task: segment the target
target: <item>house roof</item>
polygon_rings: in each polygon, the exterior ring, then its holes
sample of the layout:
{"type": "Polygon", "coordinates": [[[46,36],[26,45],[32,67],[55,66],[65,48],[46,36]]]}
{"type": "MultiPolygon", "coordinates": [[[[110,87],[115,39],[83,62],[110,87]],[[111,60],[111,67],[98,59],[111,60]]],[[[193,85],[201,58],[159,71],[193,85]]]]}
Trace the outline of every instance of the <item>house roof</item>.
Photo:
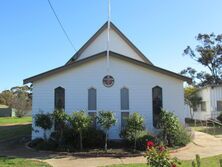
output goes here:
{"type": "MultiPolygon", "coordinates": [[[[106,51],[99,53],[81,60],[75,61],[70,62],[62,66],[51,70],[37,75],[26,79],[24,79],[23,83],[26,84],[52,75],[62,72],[69,69],[78,67],[78,66],[97,59],[106,56],[106,51]]],[[[113,57],[117,58],[142,67],[155,71],[168,76],[176,78],[180,80],[187,81],[185,82],[191,83],[192,81],[192,79],[170,71],[164,69],[159,67],[136,60],[123,55],[117,54],[119,53],[110,52],[110,56],[113,57]]]]}
{"type": "MultiPolygon", "coordinates": [[[[66,64],[68,64],[74,61],[76,61],[86,48],[102,33],[108,26],[108,22],[106,22],[90,39],[78,50],[66,64]]],[[[149,60],[147,58],[131,41],[114,25],[111,21],[110,26],[124,41],[139,55],[145,63],[151,64],[153,63],[149,60]]]]}

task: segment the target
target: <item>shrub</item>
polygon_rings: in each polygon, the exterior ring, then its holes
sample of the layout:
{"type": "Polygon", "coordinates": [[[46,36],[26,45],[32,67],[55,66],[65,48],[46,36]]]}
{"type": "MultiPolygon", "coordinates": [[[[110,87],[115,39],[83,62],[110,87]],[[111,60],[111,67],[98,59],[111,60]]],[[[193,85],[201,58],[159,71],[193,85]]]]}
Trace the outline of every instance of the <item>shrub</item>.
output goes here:
{"type": "MultiPolygon", "coordinates": [[[[82,136],[83,134],[83,139],[84,147],[87,148],[102,148],[104,145],[105,137],[105,133],[101,130],[91,127],[89,128],[84,130],[82,136]]],[[[69,128],[65,128],[64,130],[63,137],[63,145],[60,145],[60,150],[61,148],[64,150],[69,151],[73,151],[79,148],[79,134],[78,132],[74,130],[69,128]]]]}
{"type": "Polygon", "coordinates": [[[127,121],[127,123],[124,129],[121,131],[120,136],[121,137],[122,137],[132,142],[133,140],[134,144],[133,142],[134,147],[134,151],[136,150],[137,142],[137,140],[141,134],[144,129],[144,121],[143,117],[139,115],[140,114],[136,112],[129,116],[129,117],[127,121]]]}
{"type": "Polygon", "coordinates": [[[33,140],[29,143],[29,147],[36,148],[34,149],[41,150],[56,150],[57,146],[58,146],[57,143],[50,139],[47,141],[46,141],[41,138],[37,138],[33,140]]]}
{"type": "Polygon", "coordinates": [[[85,147],[88,148],[101,148],[103,147],[105,143],[104,144],[105,138],[105,134],[102,130],[91,127],[89,128],[84,131],[83,132],[83,142],[85,147]]]}
{"type": "Polygon", "coordinates": [[[52,119],[52,115],[48,113],[47,114],[39,113],[41,114],[36,114],[34,118],[35,122],[35,125],[38,127],[42,128],[44,131],[44,140],[46,141],[47,139],[46,134],[46,130],[50,130],[52,127],[53,123],[52,119]]]}
{"type": "Polygon", "coordinates": [[[181,124],[178,130],[177,135],[175,139],[175,145],[178,146],[184,146],[188,144],[191,140],[191,133],[187,131],[189,130],[187,129],[183,126],[181,124]]]}
{"type": "MultiPolygon", "coordinates": [[[[137,150],[144,151],[147,149],[146,145],[147,141],[151,141],[156,143],[160,143],[159,142],[156,136],[149,134],[149,132],[145,131],[144,131],[138,136],[137,140],[136,145],[137,150]]],[[[134,140],[130,140],[126,138],[122,138],[125,140],[123,140],[125,144],[127,147],[128,148],[134,148],[134,140]]]]}
{"type": "Polygon", "coordinates": [[[49,151],[47,150],[51,151],[55,151],[56,150],[58,146],[56,142],[52,140],[47,140],[49,141],[44,141],[38,144],[35,148],[38,150],[46,150],[49,151]]]}
{"type": "Polygon", "coordinates": [[[29,143],[29,147],[31,147],[35,148],[39,143],[43,143],[45,141],[41,138],[37,138],[33,140],[29,143]]]}
{"type": "Polygon", "coordinates": [[[164,142],[166,142],[167,145],[171,146],[175,146],[175,145],[179,146],[186,145],[190,140],[190,136],[187,132],[185,128],[181,125],[178,119],[173,113],[162,110],[160,114],[160,121],[159,126],[162,130],[162,131],[159,136],[161,137],[164,142]]]}
{"type": "Polygon", "coordinates": [[[54,111],[52,116],[53,116],[55,127],[55,131],[57,132],[57,136],[59,137],[56,138],[58,143],[61,143],[62,142],[64,127],[65,129],[67,118],[68,120],[68,116],[63,109],[59,109],[58,111],[58,109],[54,111]]]}
{"type": "Polygon", "coordinates": [[[64,130],[63,135],[63,145],[60,145],[60,149],[61,148],[63,147],[65,151],[69,151],[78,149],[79,147],[79,139],[78,141],[79,137],[78,132],[73,129],[72,129],[68,127],[67,126],[64,130]]]}
{"type": "Polygon", "coordinates": [[[155,145],[152,141],[148,141],[147,144],[147,150],[145,156],[147,160],[147,164],[151,167],[175,167],[180,164],[180,163],[177,158],[172,158],[171,160],[170,155],[168,149],[163,145],[162,144],[158,145],[155,145]]]}
{"type": "Polygon", "coordinates": [[[139,137],[138,136],[137,143],[136,147],[138,150],[145,151],[147,147],[146,143],[149,141],[151,141],[155,143],[159,143],[158,139],[154,136],[150,134],[146,131],[144,131],[144,133],[143,131],[139,137]]]}

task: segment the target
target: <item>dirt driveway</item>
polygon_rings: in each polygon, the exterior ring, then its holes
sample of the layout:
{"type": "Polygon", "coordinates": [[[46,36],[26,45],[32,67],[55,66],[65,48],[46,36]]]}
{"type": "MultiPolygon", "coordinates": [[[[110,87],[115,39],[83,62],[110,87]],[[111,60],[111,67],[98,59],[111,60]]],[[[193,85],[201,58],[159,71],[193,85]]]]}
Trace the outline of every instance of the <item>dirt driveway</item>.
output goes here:
{"type": "MultiPolygon", "coordinates": [[[[145,158],[141,156],[139,157],[119,158],[103,157],[89,158],[73,156],[72,154],[62,153],[44,152],[40,152],[29,149],[26,148],[23,143],[25,141],[21,140],[14,141],[8,141],[4,143],[0,143],[0,155],[9,156],[13,156],[26,158],[42,160],[50,164],[55,167],[89,167],[104,166],[114,164],[140,163],[144,163],[146,162],[145,158]]],[[[208,134],[200,132],[195,132],[195,136],[194,143],[190,143],[189,145],[179,151],[171,154],[175,156],[182,160],[189,160],[194,158],[197,153],[202,157],[214,156],[215,155],[222,154],[222,138],[217,138],[208,134]]]]}

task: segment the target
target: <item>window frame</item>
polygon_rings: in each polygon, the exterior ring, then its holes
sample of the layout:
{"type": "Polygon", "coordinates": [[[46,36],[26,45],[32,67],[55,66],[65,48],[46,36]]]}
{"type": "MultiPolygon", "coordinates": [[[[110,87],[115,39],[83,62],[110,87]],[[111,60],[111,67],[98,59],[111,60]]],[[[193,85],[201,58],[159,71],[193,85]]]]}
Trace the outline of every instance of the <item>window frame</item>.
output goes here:
{"type": "Polygon", "coordinates": [[[129,92],[129,88],[125,87],[122,87],[120,90],[120,110],[127,111],[130,109],[130,105],[129,92]],[[124,95],[127,95],[125,100],[124,95]],[[123,91],[126,90],[126,92],[123,91]],[[124,94],[125,93],[127,94],[124,94]]]}
{"type": "Polygon", "coordinates": [[[222,100],[217,100],[217,111],[220,112],[222,111],[222,100]],[[220,102],[221,104],[220,105],[221,109],[219,111],[219,106],[218,108],[220,102]]]}
{"type": "Polygon", "coordinates": [[[201,111],[202,112],[206,112],[207,110],[207,105],[206,101],[201,101],[200,107],[201,111]],[[203,106],[204,103],[204,108],[203,106]]]}
{"type": "Polygon", "coordinates": [[[92,87],[88,89],[88,110],[91,111],[96,111],[97,109],[97,89],[93,87],[92,87]],[[91,98],[90,93],[91,90],[95,91],[95,96],[93,100],[94,105],[92,105],[90,99],[91,101],[92,96],[91,98]]]}
{"type": "Polygon", "coordinates": [[[61,109],[65,110],[65,88],[64,88],[60,86],[54,89],[54,107],[55,111],[56,109],[61,109]],[[57,96],[60,96],[57,94],[61,93],[60,95],[64,95],[62,96],[64,97],[60,97],[58,98],[62,98],[62,103],[64,104],[60,105],[63,107],[59,108],[58,108],[57,99],[58,97],[57,96]],[[62,93],[61,92],[56,92],[58,91],[62,91],[62,93]]]}
{"type": "Polygon", "coordinates": [[[152,89],[152,110],[153,120],[152,118],[153,123],[153,127],[157,129],[159,129],[158,126],[158,119],[157,121],[156,117],[159,113],[157,114],[155,110],[157,107],[160,108],[157,110],[161,110],[158,112],[160,112],[163,107],[163,88],[157,85],[158,86],[154,86],[152,89]],[[155,100],[154,95],[155,97],[155,90],[158,89],[159,89],[161,93],[160,94],[161,100],[159,101],[160,105],[160,106],[154,106],[155,101],[153,100],[155,100]]]}

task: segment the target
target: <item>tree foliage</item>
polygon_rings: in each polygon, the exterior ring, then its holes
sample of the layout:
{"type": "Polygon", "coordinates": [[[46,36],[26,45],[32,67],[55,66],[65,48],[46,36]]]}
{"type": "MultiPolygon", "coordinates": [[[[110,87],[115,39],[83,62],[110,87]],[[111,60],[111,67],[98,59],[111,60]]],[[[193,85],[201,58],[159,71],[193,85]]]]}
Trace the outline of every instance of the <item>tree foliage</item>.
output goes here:
{"type": "Polygon", "coordinates": [[[137,140],[143,131],[144,129],[144,119],[139,113],[135,112],[136,113],[131,114],[128,119],[127,122],[126,126],[121,132],[120,136],[129,140],[130,141],[134,141],[134,152],[136,149],[137,140]]]}
{"type": "Polygon", "coordinates": [[[197,95],[198,88],[191,86],[187,87],[184,90],[184,95],[185,105],[186,103],[189,107],[190,115],[193,120],[194,114],[194,109],[197,108],[200,103],[201,103],[202,99],[202,98],[197,95]]]}
{"type": "Polygon", "coordinates": [[[159,125],[161,130],[162,130],[162,140],[166,142],[168,146],[179,146],[183,145],[183,146],[187,144],[190,140],[190,134],[188,134],[185,128],[180,123],[178,119],[172,112],[168,112],[164,110],[162,110],[160,116],[160,121],[159,125]]]}
{"type": "Polygon", "coordinates": [[[200,44],[201,45],[197,45],[195,50],[193,50],[189,45],[184,51],[184,55],[186,55],[190,57],[195,61],[202,65],[206,68],[208,72],[204,71],[196,71],[193,67],[189,67],[181,72],[181,74],[186,75],[192,78],[193,80],[193,85],[203,86],[215,84],[221,84],[222,82],[222,34],[216,35],[212,33],[213,34],[197,34],[199,35],[195,38],[200,44]]]}
{"type": "Polygon", "coordinates": [[[98,118],[97,116],[98,122],[100,126],[105,132],[106,136],[105,141],[105,151],[107,151],[107,147],[108,133],[109,129],[114,125],[115,125],[116,121],[116,119],[113,112],[108,111],[104,112],[106,111],[100,111],[99,114],[98,118]]]}
{"type": "Polygon", "coordinates": [[[32,99],[31,96],[31,87],[27,86],[17,86],[10,89],[11,90],[6,90],[0,93],[0,104],[3,104],[16,109],[16,116],[19,117],[23,117],[31,108],[32,99]]]}
{"type": "Polygon", "coordinates": [[[81,150],[83,149],[82,138],[82,134],[84,130],[90,127],[91,123],[91,119],[84,111],[81,111],[77,112],[73,112],[73,113],[69,118],[69,122],[70,122],[73,129],[74,130],[78,132],[79,134],[80,151],[81,150]]]}

